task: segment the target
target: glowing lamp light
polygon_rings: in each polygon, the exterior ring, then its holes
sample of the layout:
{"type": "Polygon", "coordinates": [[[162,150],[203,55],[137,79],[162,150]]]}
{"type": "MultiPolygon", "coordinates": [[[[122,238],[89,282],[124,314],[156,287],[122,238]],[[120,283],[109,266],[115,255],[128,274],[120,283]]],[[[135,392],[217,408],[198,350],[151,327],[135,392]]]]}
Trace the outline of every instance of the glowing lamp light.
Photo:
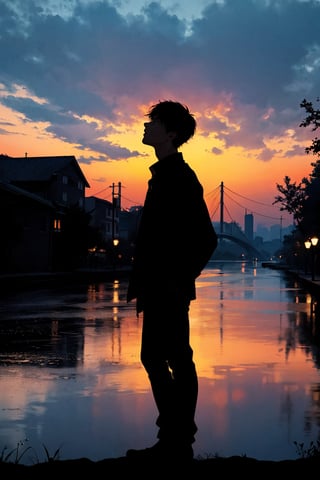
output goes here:
{"type": "Polygon", "coordinates": [[[316,260],[315,247],[317,246],[319,239],[315,235],[310,238],[307,239],[304,243],[306,249],[310,249],[311,247],[312,265],[311,269],[312,268],[311,272],[312,280],[313,282],[315,279],[315,272],[316,266],[315,262],[316,260]]]}
{"type": "Polygon", "coordinates": [[[310,248],[312,244],[311,239],[310,241],[309,239],[305,241],[304,244],[306,249],[310,249],[310,248]]]}

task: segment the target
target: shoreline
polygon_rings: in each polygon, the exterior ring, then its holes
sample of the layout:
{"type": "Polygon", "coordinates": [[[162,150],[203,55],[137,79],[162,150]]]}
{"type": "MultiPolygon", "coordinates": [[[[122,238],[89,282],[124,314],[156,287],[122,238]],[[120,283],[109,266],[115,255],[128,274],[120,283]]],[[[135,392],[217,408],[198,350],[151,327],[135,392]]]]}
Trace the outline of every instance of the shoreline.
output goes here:
{"type": "Polygon", "coordinates": [[[280,270],[291,276],[295,278],[303,284],[307,288],[311,289],[315,293],[320,293],[320,274],[318,274],[318,280],[316,279],[312,280],[311,275],[303,271],[298,269],[294,269],[293,267],[288,265],[275,262],[262,262],[261,264],[262,268],[269,268],[275,270],[280,270]]]}

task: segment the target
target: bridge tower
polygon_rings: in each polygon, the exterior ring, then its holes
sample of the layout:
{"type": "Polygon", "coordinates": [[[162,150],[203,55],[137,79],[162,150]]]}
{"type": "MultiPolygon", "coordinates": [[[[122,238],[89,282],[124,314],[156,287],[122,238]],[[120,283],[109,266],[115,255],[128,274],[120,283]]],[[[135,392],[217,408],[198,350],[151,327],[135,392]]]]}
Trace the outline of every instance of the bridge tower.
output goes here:
{"type": "Polygon", "coordinates": [[[224,222],[224,185],[223,180],[220,185],[220,232],[222,235],[224,228],[223,229],[224,222]]]}

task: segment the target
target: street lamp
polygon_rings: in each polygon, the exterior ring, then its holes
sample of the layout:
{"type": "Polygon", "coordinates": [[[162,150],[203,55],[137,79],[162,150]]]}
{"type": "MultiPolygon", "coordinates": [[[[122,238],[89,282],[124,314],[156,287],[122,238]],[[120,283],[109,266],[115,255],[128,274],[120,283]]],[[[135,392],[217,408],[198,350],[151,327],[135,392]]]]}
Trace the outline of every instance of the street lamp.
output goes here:
{"type": "Polygon", "coordinates": [[[317,246],[319,238],[318,240],[318,237],[314,236],[313,236],[310,240],[313,247],[317,246]]]}
{"type": "Polygon", "coordinates": [[[309,250],[311,248],[312,244],[311,240],[309,239],[308,239],[304,242],[305,248],[309,250]]]}
{"type": "Polygon", "coordinates": [[[116,268],[117,258],[117,248],[119,244],[119,239],[117,238],[113,238],[112,242],[113,244],[113,250],[112,254],[113,258],[113,270],[115,273],[116,268]]]}
{"type": "Polygon", "coordinates": [[[315,249],[317,245],[319,240],[318,237],[314,236],[311,236],[313,237],[307,239],[304,243],[306,249],[309,250],[311,249],[312,263],[311,267],[312,277],[312,281],[316,280],[315,279],[315,249]]]}

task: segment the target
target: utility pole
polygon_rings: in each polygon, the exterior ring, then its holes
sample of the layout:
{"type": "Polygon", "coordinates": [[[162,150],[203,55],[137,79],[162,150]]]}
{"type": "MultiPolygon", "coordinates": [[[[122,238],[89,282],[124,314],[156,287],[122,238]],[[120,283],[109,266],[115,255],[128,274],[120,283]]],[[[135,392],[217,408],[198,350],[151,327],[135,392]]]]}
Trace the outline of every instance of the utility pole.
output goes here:
{"type": "Polygon", "coordinates": [[[116,213],[117,211],[118,213],[121,208],[121,182],[118,182],[117,186],[113,182],[111,186],[112,190],[112,241],[114,245],[115,235],[115,221],[116,213]],[[116,192],[116,187],[117,187],[117,191],[116,192]]]}

